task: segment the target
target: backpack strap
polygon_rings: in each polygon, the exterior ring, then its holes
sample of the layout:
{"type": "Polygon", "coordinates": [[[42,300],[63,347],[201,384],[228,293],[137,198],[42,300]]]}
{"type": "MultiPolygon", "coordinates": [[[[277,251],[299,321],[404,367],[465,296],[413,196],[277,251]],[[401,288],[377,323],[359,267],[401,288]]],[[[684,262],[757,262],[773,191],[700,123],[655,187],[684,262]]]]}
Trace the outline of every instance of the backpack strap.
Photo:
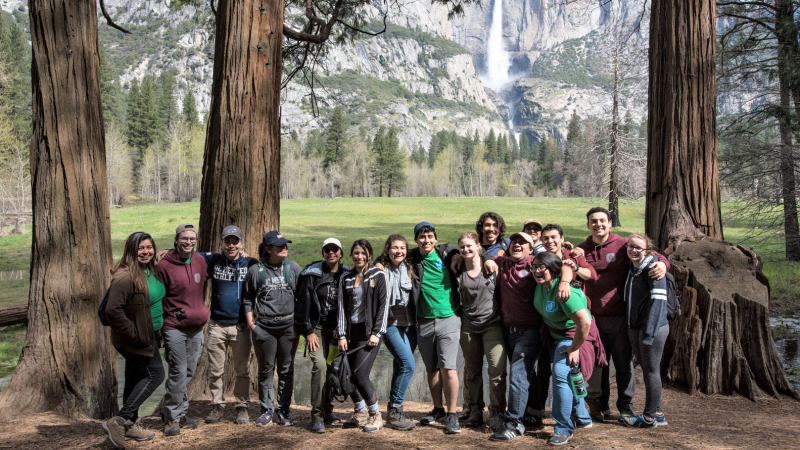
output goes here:
{"type": "Polygon", "coordinates": [[[505,252],[507,252],[509,247],[505,240],[505,238],[504,238],[500,240],[501,249],[505,252]]]}
{"type": "Polygon", "coordinates": [[[283,263],[283,272],[284,280],[289,287],[289,288],[293,290],[291,267],[290,261],[288,258],[284,258],[283,263]]]}

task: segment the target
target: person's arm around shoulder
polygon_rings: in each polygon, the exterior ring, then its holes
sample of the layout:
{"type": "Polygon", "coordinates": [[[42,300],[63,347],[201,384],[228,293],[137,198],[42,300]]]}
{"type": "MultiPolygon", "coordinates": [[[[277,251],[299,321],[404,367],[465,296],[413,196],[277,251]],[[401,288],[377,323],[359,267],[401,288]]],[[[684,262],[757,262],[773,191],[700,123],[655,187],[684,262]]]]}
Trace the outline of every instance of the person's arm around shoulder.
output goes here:
{"type": "Polygon", "coordinates": [[[110,327],[114,329],[122,336],[132,342],[137,342],[139,339],[135,328],[135,324],[129,319],[125,313],[125,307],[132,296],[134,289],[133,282],[129,272],[127,270],[123,272],[117,272],[112,278],[109,290],[109,297],[106,306],[106,319],[110,327]]]}
{"type": "Polygon", "coordinates": [[[242,306],[245,313],[246,325],[247,329],[251,330],[255,329],[255,325],[253,312],[252,312],[255,305],[258,289],[258,272],[261,268],[257,265],[249,267],[244,283],[242,298],[242,306]]]}
{"type": "Polygon", "coordinates": [[[654,279],[659,280],[665,277],[666,273],[670,267],[670,263],[666,257],[659,253],[655,253],[655,255],[659,260],[649,265],[648,268],[650,269],[649,274],[650,278],[654,279]]]}

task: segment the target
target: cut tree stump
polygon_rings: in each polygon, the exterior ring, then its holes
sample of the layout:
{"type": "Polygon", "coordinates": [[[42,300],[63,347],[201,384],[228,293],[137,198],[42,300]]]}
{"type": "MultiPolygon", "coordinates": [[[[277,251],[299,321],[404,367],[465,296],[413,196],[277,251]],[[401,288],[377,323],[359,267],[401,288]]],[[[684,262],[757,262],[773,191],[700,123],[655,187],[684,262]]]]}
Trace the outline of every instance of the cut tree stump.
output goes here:
{"type": "Polygon", "coordinates": [[[10,326],[27,322],[28,302],[23,303],[19,303],[6,307],[0,307],[0,327],[10,326]]]}
{"type": "Polygon", "coordinates": [[[678,289],[682,292],[681,315],[670,323],[670,333],[662,362],[662,371],[666,380],[685,384],[692,394],[698,390],[707,394],[738,394],[754,399],[763,392],[771,396],[788,395],[800,401],[800,397],[789,382],[776,350],[769,321],[769,282],[762,272],[762,261],[751,249],[714,239],[706,238],[695,242],[685,241],[669,256],[678,289]]]}

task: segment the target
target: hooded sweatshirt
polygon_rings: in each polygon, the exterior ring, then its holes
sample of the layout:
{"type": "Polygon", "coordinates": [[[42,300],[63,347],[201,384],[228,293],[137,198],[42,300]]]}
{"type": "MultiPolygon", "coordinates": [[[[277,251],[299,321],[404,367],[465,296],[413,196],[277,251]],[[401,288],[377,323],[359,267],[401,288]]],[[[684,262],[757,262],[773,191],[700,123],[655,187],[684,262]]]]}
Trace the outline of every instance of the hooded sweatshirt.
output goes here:
{"type": "Polygon", "coordinates": [[[646,257],[637,268],[630,262],[624,293],[627,310],[627,322],[630,329],[643,331],[644,335],[643,343],[651,345],[660,328],[668,323],[667,316],[667,284],[666,277],[659,280],[654,280],[649,277],[649,265],[657,259],[651,255],[646,257]]]}
{"type": "Polygon", "coordinates": [[[204,290],[205,282],[208,278],[208,266],[204,257],[196,252],[192,252],[188,263],[180,258],[176,250],[172,249],[167,254],[156,266],[156,277],[165,285],[166,293],[163,303],[164,307],[164,330],[174,329],[183,330],[203,326],[209,318],[209,310],[204,303],[204,290]],[[181,318],[181,310],[184,310],[181,318]]]}
{"type": "Polygon", "coordinates": [[[233,324],[244,322],[244,317],[241,300],[244,282],[249,267],[258,263],[258,259],[250,257],[245,258],[240,255],[231,262],[224,254],[197,252],[206,259],[208,266],[208,273],[212,284],[210,308],[210,319],[225,324],[233,324]]]}
{"type": "Polygon", "coordinates": [[[532,254],[518,262],[509,257],[499,256],[494,259],[498,267],[496,293],[499,292],[501,303],[501,309],[504,323],[507,327],[524,328],[534,328],[539,329],[543,323],[541,314],[534,307],[532,302],[537,284],[533,274],[532,264],[534,257],[532,254]]]}
{"type": "Polygon", "coordinates": [[[293,261],[285,259],[280,265],[272,265],[266,260],[262,260],[260,264],[255,264],[249,268],[244,284],[243,303],[244,312],[253,312],[255,323],[262,328],[268,330],[279,330],[284,329],[294,324],[295,303],[295,292],[301,268],[293,261]],[[284,264],[289,265],[291,274],[289,284],[284,275],[284,264]]]}
{"type": "MultiPolygon", "coordinates": [[[[591,312],[593,316],[616,316],[625,314],[625,307],[623,299],[623,292],[630,262],[626,249],[628,239],[610,232],[608,238],[603,244],[595,244],[591,235],[584,241],[577,246],[584,250],[586,260],[595,270],[597,274],[597,280],[585,280],[586,296],[591,303],[591,312]]],[[[658,260],[665,263],[668,270],[670,267],[669,260],[657,253],[658,260]]]]}

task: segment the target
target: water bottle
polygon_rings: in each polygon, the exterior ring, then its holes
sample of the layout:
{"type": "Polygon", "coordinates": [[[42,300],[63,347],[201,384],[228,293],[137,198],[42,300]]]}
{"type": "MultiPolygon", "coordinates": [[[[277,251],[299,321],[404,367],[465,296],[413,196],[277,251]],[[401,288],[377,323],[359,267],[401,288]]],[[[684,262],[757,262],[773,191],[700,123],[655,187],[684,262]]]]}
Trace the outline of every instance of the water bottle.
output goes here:
{"type": "Polygon", "coordinates": [[[568,381],[571,389],[575,398],[585,398],[587,394],[584,378],[580,370],[578,365],[572,366],[572,367],[568,376],[568,381]]]}

